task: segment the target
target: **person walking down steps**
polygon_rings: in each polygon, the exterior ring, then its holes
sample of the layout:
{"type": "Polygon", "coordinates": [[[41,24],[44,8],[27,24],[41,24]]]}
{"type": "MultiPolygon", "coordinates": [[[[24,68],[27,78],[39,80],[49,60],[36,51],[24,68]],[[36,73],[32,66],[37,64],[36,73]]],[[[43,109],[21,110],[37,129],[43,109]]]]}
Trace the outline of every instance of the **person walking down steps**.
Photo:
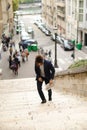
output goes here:
{"type": "MultiPolygon", "coordinates": [[[[44,104],[42,103],[46,103],[46,99],[42,90],[42,86],[44,80],[45,84],[48,84],[49,82],[50,86],[53,82],[55,72],[55,68],[54,67],[50,61],[44,59],[43,56],[39,55],[37,55],[35,59],[35,71],[36,75],[37,87],[38,92],[40,97],[42,101],[41,103],[44,104]]],[[[52,89],[49,89],[48,92],[48,100],[51,101],[52,101],[52,89]]]]}

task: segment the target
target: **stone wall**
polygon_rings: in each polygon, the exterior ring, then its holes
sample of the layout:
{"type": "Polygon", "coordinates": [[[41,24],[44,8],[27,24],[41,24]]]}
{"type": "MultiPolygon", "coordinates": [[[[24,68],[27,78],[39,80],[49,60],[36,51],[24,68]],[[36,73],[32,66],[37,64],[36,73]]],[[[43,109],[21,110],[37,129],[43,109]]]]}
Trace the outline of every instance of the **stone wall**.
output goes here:
{"type": "Polygon", "coordinates": [[[60,73],[56,76],[55,80],[56,78],[55,89],[56,89],[66,92],[67,92],[81,96],[83,96],[87,97],[87,71],[76,73],[75,72],[73,73],[74,72],[70,73],[69,71],[65,73],[60,73]]]}

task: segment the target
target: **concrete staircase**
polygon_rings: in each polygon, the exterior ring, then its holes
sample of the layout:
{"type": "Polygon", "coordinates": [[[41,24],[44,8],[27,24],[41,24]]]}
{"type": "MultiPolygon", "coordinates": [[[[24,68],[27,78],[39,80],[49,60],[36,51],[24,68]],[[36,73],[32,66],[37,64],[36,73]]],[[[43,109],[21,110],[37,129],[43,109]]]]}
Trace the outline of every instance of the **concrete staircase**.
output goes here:
{"type": "MultiPolygon", "coordinates": [[[[36,90],[36,83],[35,78],[24,78],[26,79],[7,80],[0,80],[0,130],[87,130],[87,100],[76,96],[62,93],[57,90],[53,89],[53,101],[51,102],[49,101],[48,100],[46,104],[40,104],[41,101],[36,90]]],[[[48,97],[46,89],[45,91],[45,86],[43,86],[44,92],[47,99],[48,97]]]]}

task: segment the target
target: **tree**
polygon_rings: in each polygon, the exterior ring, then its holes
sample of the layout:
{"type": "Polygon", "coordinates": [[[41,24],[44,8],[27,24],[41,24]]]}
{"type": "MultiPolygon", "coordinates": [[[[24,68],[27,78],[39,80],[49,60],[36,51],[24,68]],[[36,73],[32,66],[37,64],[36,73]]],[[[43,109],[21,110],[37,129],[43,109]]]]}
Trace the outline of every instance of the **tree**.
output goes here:
{"type": "Polygon", "coordinates": [[[13,5],[13,11],[16,11],[18,8],[19,4],[19,0],[14,0],[12,1],[13,5]]]}

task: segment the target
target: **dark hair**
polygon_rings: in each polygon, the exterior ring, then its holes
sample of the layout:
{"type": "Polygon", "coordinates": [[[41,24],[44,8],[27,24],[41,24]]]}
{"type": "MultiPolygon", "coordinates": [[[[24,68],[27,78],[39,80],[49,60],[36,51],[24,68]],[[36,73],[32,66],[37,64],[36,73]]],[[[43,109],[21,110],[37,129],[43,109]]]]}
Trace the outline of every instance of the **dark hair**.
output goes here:
{"type": "Polygon", "coordinates": [[[35,63],[43,63],[43,56],[39,55],[37,57],[36,55],[35,63]]]}

